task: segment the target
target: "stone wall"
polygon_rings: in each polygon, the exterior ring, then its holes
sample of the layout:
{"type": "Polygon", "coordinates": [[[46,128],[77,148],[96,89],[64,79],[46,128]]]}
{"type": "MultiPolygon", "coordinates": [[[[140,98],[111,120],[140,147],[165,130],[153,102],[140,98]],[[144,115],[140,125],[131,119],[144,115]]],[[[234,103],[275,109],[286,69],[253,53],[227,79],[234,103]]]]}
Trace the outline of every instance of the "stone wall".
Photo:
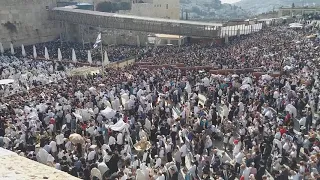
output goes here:
{"type": "Polygon", "coordinates": [[[0,0],[0,41],[7,49],[12,41],[14,46],[19,46],[22,44],[26,45],[49,41],[53,40],[59,37],[59,24],[48,20],[48,10],[56,6],[56,0],[0,0]]]}

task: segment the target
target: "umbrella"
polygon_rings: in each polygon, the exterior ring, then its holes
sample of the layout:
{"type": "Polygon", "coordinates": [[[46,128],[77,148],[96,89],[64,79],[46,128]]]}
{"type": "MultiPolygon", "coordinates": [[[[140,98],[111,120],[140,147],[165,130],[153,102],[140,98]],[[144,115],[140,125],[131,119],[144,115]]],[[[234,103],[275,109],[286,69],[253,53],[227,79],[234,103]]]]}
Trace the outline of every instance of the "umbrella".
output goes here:
{"type": "Polygon", "coordinates": [[[69,136],[69,140],[74,144],[80,144],[78,143],[83,144],[85,142],[83,137],[80,135],[76,133],[74,133],[69,136]]]}
{"type": "Polygon", "coordinates": [[[47,60],[51,59],[49,57],[49,54],[47,48],[45,46],[45,59],[47,60]]]}
{"type": "Polygon", "coordinates": [[[92,64],[92,59],[90,50],[88,50],[88,59],[87,59],[89,64],[92,64]]]}
{"type": "Polygon", "coordinates": [[[3,54],[4,53],[4,49],[2,43],[0,41],[0,53],[3,54]]]}
{"type": "Polygon", "coordinates": [[[22,54],[22,56],[25,57],[26,55],[25,49],[23,43],[21,46],[22,54]]]}
{"type": "Polygon", "coordinates": [[[241,86],[240,89],[245,90],[245,89],[249,89],[251,86],[249,84],[245,84],[241,86]]]}
{"type": "Polygon", "coordinates": [[[62,56],[60,48],[58,48],[58,60],[61,61],[62,60],[62,56]]]}
{"type": "Polygon", "coordinates": [[[292,117],[296,117],[297,115],[297,110],[292,104],[288,104],[285,109],[287,111],[291,114],[294,116],[292,117]]]}
{"type": "Polygon", "coordinates": [[[262,80],[270,81],[272,78],[270,75],[266,74],[261,76],[262,80]]]}
{"type": "Polygon", "coordinates": [[[235,78],[239,77],[239,75],[235,74],[233,74],[232,77],[235,78]]]}
{"type": "Polygon", "coordinates": [[[37,47],[33,46],[33,56],[35,60],[37,57],[37,53],[36,48],[37,47]]]}
{"type": "Polygon", "coordinates": [[[14,48],[12,43],[10,43],[11,54],[14,55],[15,51],[14,53],[14,48]]]}
{"type": "Polygon", "coordinates": [[[75,64],[77,61],[76,54],[73,48],[72,51],[72,60],[75,64]]]}
{"type": "Polygon", "coordinates": [[[104,60],[103,64],[106,65],[108,65],[110,63],[107,52],[105,50],[104,56],[104,60]]]}

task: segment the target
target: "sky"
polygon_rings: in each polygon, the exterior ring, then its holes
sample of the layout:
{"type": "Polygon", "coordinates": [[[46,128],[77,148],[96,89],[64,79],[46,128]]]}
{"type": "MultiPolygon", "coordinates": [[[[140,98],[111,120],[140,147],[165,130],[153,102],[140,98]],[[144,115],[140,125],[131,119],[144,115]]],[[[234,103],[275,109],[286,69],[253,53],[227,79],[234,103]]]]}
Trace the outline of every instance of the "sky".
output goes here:
{"type": "Polygon", "coordinates": [[[241,0],[221,0],[222,3],[234,3],[239,1],[241,0]]]}

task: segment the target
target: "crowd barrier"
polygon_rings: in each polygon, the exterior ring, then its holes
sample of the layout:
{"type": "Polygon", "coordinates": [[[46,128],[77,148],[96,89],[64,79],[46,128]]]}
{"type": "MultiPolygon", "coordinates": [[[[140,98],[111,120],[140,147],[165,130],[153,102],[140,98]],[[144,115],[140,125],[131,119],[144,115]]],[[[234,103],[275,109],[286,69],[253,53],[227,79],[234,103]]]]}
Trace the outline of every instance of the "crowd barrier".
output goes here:
{"type": "MultiPolygon", "coordinates": [[[[100,67],[102,66],[97,64],[92,64],[85,62],[75,62],[65,59],[64,59],[60,61],[56,59],[49,59],[49,60],[42,57],[39,57],[34,60],[45,61],[53,61],[58,62],[64,64],[70,64],[70,63],[75,65],[82,66],[100,67]]],[[[136,58],[134,57],[130,57],[119,61],[112,62],[105,67],[114,68],[120,68],[124,67],[128,65],[133,65],[131,64],[135,63],[136,58]]],[[[29,58],[33,59],[35,58],[31,57],[29,58]]]]}

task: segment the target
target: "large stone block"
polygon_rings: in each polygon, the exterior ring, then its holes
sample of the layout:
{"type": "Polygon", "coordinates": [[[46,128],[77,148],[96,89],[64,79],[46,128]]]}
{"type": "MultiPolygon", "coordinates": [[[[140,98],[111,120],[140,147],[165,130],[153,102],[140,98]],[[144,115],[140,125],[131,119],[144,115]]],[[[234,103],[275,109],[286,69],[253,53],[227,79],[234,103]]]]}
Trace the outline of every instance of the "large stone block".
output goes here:
{"type": "Polygon", "coordinates": [[[56,6],[56,0],[0,0],[0,42],[2,42],[5,48],[9,47],[10,42],[14,42],[13,44],[16,46],[20,46],[22,43],[26,45],[31,44],[39,43],[41,41],[45,41],[52,40],[58,37],[60,31],[59,27],[52,21],[48,21],[48,12],[46,7],[52,8],[56,6]],[[11,28],[6,25],[8,21],[11,27],[11,28]]]}

